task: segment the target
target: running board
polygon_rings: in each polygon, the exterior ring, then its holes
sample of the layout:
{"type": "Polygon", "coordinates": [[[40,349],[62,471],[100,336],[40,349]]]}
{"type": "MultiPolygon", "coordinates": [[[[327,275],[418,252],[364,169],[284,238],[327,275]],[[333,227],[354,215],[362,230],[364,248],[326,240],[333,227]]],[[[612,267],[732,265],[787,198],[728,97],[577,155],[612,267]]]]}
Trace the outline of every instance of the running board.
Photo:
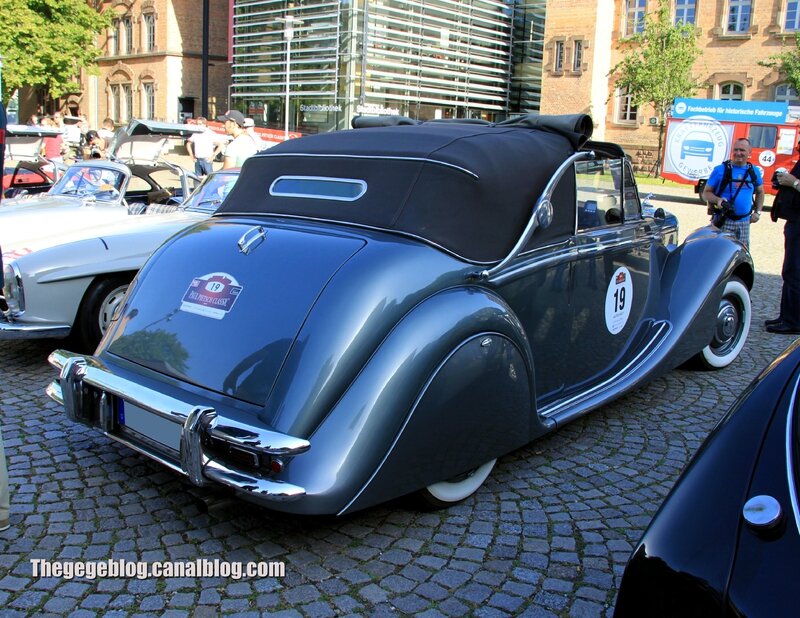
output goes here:
{"type": "Polygon", "coordinates": [[[624,393],[632,388],[638,381],[633,379],[643,365],[650,360],[667,338],[672,329],[671,323],[664,321],[654,322],[651,327],[652,335],[647,344],[622,368],[618,372],[587,390],[545,406],[540,412],[546,423],[559,427],[599,407],[620,395],[620,387],[624,393]]]}

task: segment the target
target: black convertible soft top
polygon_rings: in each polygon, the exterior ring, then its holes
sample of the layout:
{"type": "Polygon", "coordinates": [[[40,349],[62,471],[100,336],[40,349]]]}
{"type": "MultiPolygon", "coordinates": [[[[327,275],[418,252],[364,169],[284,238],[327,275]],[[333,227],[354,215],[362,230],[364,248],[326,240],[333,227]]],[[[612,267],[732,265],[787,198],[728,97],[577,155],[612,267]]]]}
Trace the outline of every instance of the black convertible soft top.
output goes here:
{"type": "Polygon", "coordinates": [[[534,116],[498,124],[446,122],[404,123],[321,134],[285,142],[246,160],[239,180],[215,216],[261,214],[311,218],[373,227],[419,236],[471,261],[488,264],[503,259],[520,236],[531,215],[533,207],[556,169],[590,138],[592,123],[587,115],[568,116],[534,116]],[[336,178],[358,181],[367,188],[363,195],[352,201],[269,194],[276,180],[289,177],[336,178]]]}

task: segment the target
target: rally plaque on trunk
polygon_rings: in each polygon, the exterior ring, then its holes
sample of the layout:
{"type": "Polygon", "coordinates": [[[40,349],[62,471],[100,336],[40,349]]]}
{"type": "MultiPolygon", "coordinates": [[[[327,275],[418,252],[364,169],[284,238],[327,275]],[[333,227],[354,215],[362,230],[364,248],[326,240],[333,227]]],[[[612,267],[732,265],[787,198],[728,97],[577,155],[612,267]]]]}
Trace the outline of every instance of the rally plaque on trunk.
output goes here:
{"type": "Polygon", "coordinates": [[[238,283],[236,279],[227,273],[215,272],[193,279],[182,300],[180,310],[215,319],[222,319],[232,308],[243,288],[238,283]]]}

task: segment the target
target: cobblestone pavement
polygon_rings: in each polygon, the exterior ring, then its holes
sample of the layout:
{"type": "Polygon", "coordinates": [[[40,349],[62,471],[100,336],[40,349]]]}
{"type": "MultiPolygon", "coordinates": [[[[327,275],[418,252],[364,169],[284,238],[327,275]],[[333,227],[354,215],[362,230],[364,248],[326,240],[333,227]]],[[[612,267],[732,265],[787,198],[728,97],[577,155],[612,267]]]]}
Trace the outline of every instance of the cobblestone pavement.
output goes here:
{"type": "MultiPolygon", "coordinates": [[[[215,492],[186,487],[174,474],[89,429],[67,421],[61,409],[42,393],[54,374],[45,362],[53,341],[0,344],[0,406],[12,491],[12,529],[0,534],[0,612],[4,617],[34,615],[239,615],[332,616],[337,615],[508,616],[611,616],[621,572],[632,548],[675,479],[717,420],[754,376],[790,342],[789,338],[764,333],[762,321],[777,314],[783,227],[766,220],[753,228],[753,253],[759,273],[753,294],[753,330],[744,352],[733,366],[717,374],[676,370],[548,437],[502,458],[486,485],[464,504],[439,512],[419,512],[401,500],[340,519],[280,515],[215,492]],[[145,579],[106,578],[97,580],[32,577],[31,559],[96,561],[111,558],[138,561],[213,559],[241,562],[265,560],[285,562],[286,577],[242,580],[215,578],[145,579]]],[[[662,203],[681,219],[682,235],[705,222],[704,208],[694,203],[662,203]]]]}

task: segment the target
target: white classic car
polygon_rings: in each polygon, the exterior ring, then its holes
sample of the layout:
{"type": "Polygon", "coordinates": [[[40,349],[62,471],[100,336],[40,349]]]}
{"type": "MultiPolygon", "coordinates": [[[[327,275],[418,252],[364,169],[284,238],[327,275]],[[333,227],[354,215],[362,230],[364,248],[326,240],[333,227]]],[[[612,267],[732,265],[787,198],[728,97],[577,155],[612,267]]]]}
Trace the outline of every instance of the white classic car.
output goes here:
{"type": "MultiPolygon", "coordinates": [[[[207,217],[214,212],[238,177],[238,169],[211,174],[181,205],[175,197],[182,188],[164,186],[160,177],[172,168],[163,164],[146,166],[94,159],[72,165],[48,194],[22,199],[4,200],[0,209],[0,251],[2,270],[2,295],[0,299],[0,339],[63,337],[74,335],[75,343],[83,349],[94,349],[135,274],[154,250],[175,232],[207,217]]],[[[185,185],[187,174],[180,174],[185,185]]]]}

